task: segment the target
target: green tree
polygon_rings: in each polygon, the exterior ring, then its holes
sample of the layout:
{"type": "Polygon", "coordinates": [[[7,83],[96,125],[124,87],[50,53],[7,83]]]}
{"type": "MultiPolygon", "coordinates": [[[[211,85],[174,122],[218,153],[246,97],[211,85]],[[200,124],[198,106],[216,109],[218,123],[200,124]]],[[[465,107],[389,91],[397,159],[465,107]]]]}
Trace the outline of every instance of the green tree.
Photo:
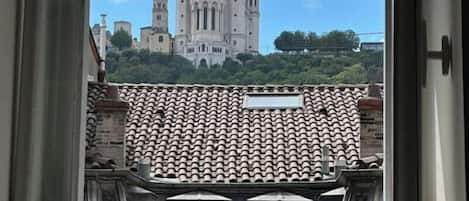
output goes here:
{"type": "Polygon", "coordinates": [[[316,50],[331,51],[339,51],[343,50],[350,51],[359,47],[359,38],[357,34],[351,30],[339,31],[341,30],[334,30],[319,36],[314,32],[306,33],[302,31],[293,31],[295,32],[286,31],[282,32],[275,40],[274,43],[276,49],[286,52],[294,51],[299,52],[306,50],[312,51],[316,50]]]}
{"type": "Polygon", "coordinates": [[[238,54],[236,55],[236,59],[237,59],[242,62],[243,65],[246,65],[246,62],[251,60],[255,57],[251,54],[243,53],[238,54]]]}
{"type": "Polygon", "coordinates": [[[304,32],[300,31],[296,31],[293,33],[292,46],[291,50],[298,52],[304,51],[306,48],[306,37],[304,32]]]}
{"type": "Polygon", "coordinates": [[[359,47],[360,43],[360,39],[359,37],[354,31],[350,30],[347,30],[343,33],[345,33],[345,36],[347,43],[344,45],[350,49],[357,49],[359,47]]]}
{"type": "Polygon", "coordinates": [[[276,48],[277,49],[283,51],[291,51],[292,49],[292,45],[294,37],[294,34],[290,32],[286,31],[285,31],[281,33],[280,36],[275,39],[274,44],[276,48]]]}
{"type": "Polygon", "coordinates": [[[357,84],[362,83],[362,84],[367,82],[367,72],[366,72],[364,67],[359,64],[355,64],[355,65],[349,67],[345,67],[343,72],[341,72],[333,77],[336,83],[341,84],[357,84]]]}
{"type": "Polygon", "coordinates": [[[130,35],[125,31],[124,30],[120,30],[116,32],[113,35],[110,40],[113,46],[117,47],[120,50],[126,49],[131,47],[132,43],[132,39],[130,35]]]}
{"type": "Polygon", "coordinates": [[[349,30],[343,31],[335,30],[324,35],[320,38],[322,48],[328,50],[345,50],[350,51],[353,49],[358,48],[359,44],[359,37],[353,31],[349,30]]]}
{"type": "Polygon", "coordinates": [[[320,45],[320,39],[318,35],[314,32],[309,32],[306,37],[306,49],[310,51],[313,51],[318,49],[320,45]]]}
{"type": "Polygon", "coordinates": [[[252,84],[326,84],[341,83],[354,84],[372,82],[382,82],[382,52],[353,52],[333,57],[329,57],[318,54],[287,54],[277,53],[256,56],[248,55],[239,55],[238,60],[245,60],[245,66],[230,58],[226,59],[222,65],[214,65],[209,68],[194,68],[192,62],[182,57],[158,53],[152,53],[146,50],[136,50],[128,49],[123,51],[109,52],[107,59],[107,79],[112,82],[139,83],[196,84],[237,84],[241,85],[252,84]]]}

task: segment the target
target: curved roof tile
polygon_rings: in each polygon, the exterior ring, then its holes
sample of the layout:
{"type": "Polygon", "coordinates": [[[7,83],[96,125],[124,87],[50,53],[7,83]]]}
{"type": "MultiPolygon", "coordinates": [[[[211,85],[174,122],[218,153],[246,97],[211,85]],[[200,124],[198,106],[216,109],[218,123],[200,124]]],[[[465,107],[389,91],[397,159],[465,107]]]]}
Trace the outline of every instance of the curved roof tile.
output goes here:
{"type": "MultiPolygon", "coordinates": [[[[194,183],[297,182],[308,182],[322,180],[321,167],[321,148],[326,145],[331,147],[331,160],[342,159],[347,160],[348,165],[356,164],[358,160],[359,146],[359,116],[357,101],[366,94],[367,85],[343,85],[335,86],[329,85],[307,86],[214,86],[192,85],[145,85],[119,84],[120,98],[130,104],[126,128],[126,152],[127,166],[135,167],[138,160],[145,156],[152,159],[151,175],[158,177],[178,178],[182,182],[194,183]],[[245,94],[252,92],[292,92],[304,94],[305,107],[298,109],[249,110],[242,107],[245,94]]],[[[96,119],[94,104],[105,96],[106,85],[90,83],[89,88],[87,111],[87,149],[93,148],[96,119]]]]}

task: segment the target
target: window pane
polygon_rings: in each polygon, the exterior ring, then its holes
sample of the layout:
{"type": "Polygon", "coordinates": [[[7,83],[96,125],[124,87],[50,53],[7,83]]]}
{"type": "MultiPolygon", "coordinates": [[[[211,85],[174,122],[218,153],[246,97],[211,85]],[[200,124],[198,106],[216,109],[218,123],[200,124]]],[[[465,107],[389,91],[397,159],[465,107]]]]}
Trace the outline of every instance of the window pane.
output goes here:
{"type": "Polygon", "coordinates": [[[248,95],[246,98],[245,107],[248,108],[296,108],[303,107],[303,104],[302,95],[298,94],[261,94],[257,94],[255,95],[248,95]]]}

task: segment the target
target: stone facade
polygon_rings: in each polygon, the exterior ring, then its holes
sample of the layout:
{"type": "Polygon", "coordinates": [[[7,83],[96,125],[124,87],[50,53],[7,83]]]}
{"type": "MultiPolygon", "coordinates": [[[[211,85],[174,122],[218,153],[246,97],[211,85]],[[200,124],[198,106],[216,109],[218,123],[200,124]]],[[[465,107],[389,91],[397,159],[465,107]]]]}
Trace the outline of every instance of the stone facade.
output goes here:
{"type": "Polygon", "coordinates": [[[132,36],[131,25],[131,23],[127,21],[115,21],[114,24],[114,33],[115,33],[120,30],[122,30],[126,32],[131,36],[132,36]]]}
{"type": "Polygon", "coordinates": [[[358,106],[360,113],[360,158],[372,156],[378,153],[383,153],[383,143],[384,139],[383,128],[383,101],[381,98],[380,94],[376,94],[380,92],[379,86],[371,85],[369,88],[368,96],[363,98],[358,101],[358,106]]]}
{"type": "Polygon", "coordinates": [[[240,53],[257,53],[259,49],[259,0],[177,0],[175,44],[175,53],[183,56],[192,61],[197,66],[204,63],[209,66],[215,64],[222,64],[227,57],[234,57],[240,53]]]}
{"type": "Polygon", "coordinates": [[[136,48],[137,46],[137,49],[149,49],[150,45],[150,38],[152,34],[152,27],[150,26],[146,27],[144,27],[140,28],[140,40],[141,41],[137,42],[136,48]]]}
{"type": "Polygon", "coordinates": [[[167,33],[154,33],[150,38],[150,50],[155,52],[159,52],[163,53],[168,54],[172,53],[172,40],[171,36],[167,33]]]}
{"type": "Polygon", "coordinates": [[[112,159],[118,167],[125,167],[125,126],[128,108],[129,108],[128,104],[118,99],[117,94],[117,88],[112,86],[107,90],[110,95],[106,95],[106,99],[100,101],[96,103],[96,135],[95,148],[90,152],[99,153],[104,157],[112,159]]]}
{"type": "Polygon", "coordinates": [[[145,27],[141,28],[141,33],[140,42],[136,42],[135,47],[139,49],[147,49],[153,52],[158,52],[167,54],[171,54],[173,52],[172,47],[173,41],[168,31],[168,0],[153,0],[152,25],[151,27],[145,27]]]}
{"type": "Polygon", "coordinates": [[[167,6],[168,4],[168,0],[154,0],[153,2],[152,21],[152,26],[155,32],[158,33],[168,33],[168,10],[167,6]]]}
{"type": "Polygon", "coordinates": [[[157,52],[180,55],[192,61],[195,66],[221,64],[229,57],[234,58],[237,54],[244,53],[257,54],[259,50],[259,20],[260,14],[259,10],[260,0],[180,0],[176,1],[176,29],[175,38],[172,38],[168,31],[168,0],[153,0],[152,26],[141,28],[141,34],[140,41],[137,41],[134,46],[139,49],[147,49],[153,52],[157,52]]]}

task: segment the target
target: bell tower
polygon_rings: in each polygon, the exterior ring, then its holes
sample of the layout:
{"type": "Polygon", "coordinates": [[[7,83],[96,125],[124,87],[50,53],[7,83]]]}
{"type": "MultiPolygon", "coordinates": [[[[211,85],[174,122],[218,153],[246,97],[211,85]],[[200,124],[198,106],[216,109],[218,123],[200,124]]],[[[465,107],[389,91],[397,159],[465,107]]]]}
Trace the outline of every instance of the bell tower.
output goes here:
{"type": "Polygon", "coordinates": [[[168,31],[168,0],[153,0],[153,12],[152,27],[154,32],[159,33],[167,33],[168,31]]]}

